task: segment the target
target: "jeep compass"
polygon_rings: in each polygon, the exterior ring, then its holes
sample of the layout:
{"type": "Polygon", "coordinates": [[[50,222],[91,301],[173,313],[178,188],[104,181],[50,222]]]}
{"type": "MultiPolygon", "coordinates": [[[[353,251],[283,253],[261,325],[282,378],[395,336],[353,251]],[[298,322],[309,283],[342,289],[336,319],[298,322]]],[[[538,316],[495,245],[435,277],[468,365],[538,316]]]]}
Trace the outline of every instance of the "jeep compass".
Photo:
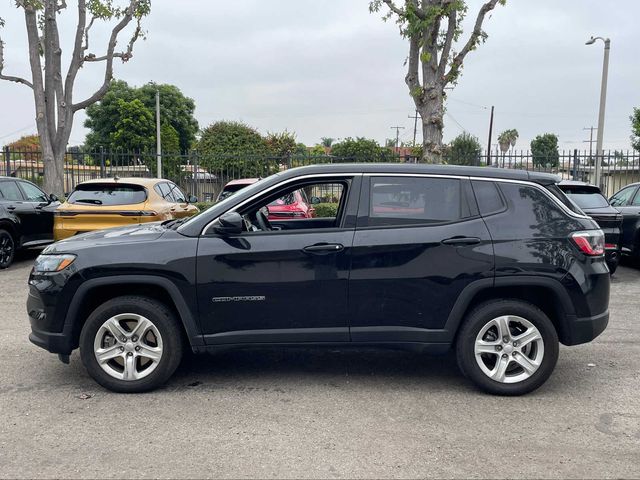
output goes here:
{"type": "Polygon", "coordinates": [[[48,246],[36,261],[29,280],[30,290],[27,307],[32,329],[30,340],[68,362],[70,353],[79,347],[81,360],[91,376],[102,386],[121,393],[152,390],[168,380],[179,364],[185,348],[200,353],[255,346],[335,346],[407,348],[436,354],[455,349],[460,370],[481,389],[495,394],[520,395],[540,387],[550,377],[559,355],[559,344],[575,345],[591,341],[607,327],[610,278],[604,255],[604,236],[598,225],[565,196],[557,185],[559,178],[548,174],[490,168],[392,164],[343,164],[302,167],[284,171],[254,183],[194,217],[86,233],[48,246]],[[300,219],[269,219],[267,206],[276,199],[300,190],[311,198],[314,192],[331,190],[335,215],[300,219]]]}

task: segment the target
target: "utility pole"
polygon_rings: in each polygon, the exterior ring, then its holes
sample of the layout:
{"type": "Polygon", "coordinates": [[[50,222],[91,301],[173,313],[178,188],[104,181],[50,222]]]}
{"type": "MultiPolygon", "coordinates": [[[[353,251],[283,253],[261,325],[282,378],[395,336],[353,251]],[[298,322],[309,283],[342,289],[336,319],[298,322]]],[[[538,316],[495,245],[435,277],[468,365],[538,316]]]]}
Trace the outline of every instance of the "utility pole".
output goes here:
{"type": "Polygon", "coordinates": [[[601,37],[592,37],[586,42],[586,45],[590,45],[594,44],[596,40],[602,40],[604,44],[604,53],[602,74],[600,98],[596,148],[595,183],[598,187],[602,188],[603,186],[601,182],[601,166],[604,155],[602,148],[604,128],[604,122],[606,101],[606,97],[608,74],[608,70],[610,47],[610,39],[601,37]]]}
{"type": "Polygon", "coordinates": [[[416,143],[417,126],[417,122],[419,117],[417,108],[415,111],[415,115],[413,116],[409,115],[408,118],[413,119],[414,119],[414,123],[413,142],[413,147],[415,147],[416,143]]]}
{"type": "Polygon", "coordinates": [[[583,143],[589,143],[589,156],[590,162],[592,159],[592,151],[593,137],[593,133],[595,129],[592,125],[591,127],[584,127],[583,130],[590,130],[590,139],[588,140],[584,140],[583,143]]]}
{"type": "Polygon", "coordinates": [[[396,150],[396,154],[398,154],[399,150],[399,130],[401,129],[405,129],[405,127],[401,126],[397,126],[389,128],[394,129],[396,130],[396,144],[395,148],[396,150]]]}
{"type": "Polygon", "coordinates": [[[160,114],[160,100],[159,89],[156,89],[156,127],[157,143],[156,147],[157,163],[157,178],[162,178],[162,162],[161,139],[160,114]]]}
{"type": "Polygon", "coordinates": [[[487,151],[487,166],[491,166],[491,149],[492,133],[494,114],[494,106],[492,106],[491,109],[489,132],[487,151]]]}

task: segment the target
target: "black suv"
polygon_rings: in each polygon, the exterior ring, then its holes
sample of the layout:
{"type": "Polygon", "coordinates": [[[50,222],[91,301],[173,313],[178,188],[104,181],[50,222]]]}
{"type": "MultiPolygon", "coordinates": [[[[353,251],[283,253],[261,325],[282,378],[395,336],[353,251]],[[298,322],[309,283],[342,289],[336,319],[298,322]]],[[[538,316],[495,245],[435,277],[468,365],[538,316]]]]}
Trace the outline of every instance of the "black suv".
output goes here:
{"type": "Polygon", "coordinates": [[[185,344],[197,353],[247,346],[382,346],[440,353],[455,347],[461,371],[486,391],[514,396],[536,389],[550,376],[558,357],[559,343],[574,345],[591,341],[607,327],[610,278],[604,258],[604,236],[598,225],[562,194],[553,175],[487,168],[416,165],[346,164],[296,168],[268,177],[244,189],[193,218],[87,233],[49,246],[36,261],[29,280],[30,292],[27,306],[32,328],[31,341],[68,361],[70,352],[79,346],[82,360],[90,375],[104,387],[125,393],[151,390],[166,381],[178,367],[185,344]],[[318,218],[269,220],[267,206],[272,201],[299,189],[321,200],[318,218]]]}
{"type": "Polygon", "coordinates": [[[44,245],[53,241],[53,220],[54,212],[60,204],[55,195],[47,195],[34,184],[25,180],[9,177],[0,177],[0,269],[6,268],[12,263],[17,249],[44,245]]]}

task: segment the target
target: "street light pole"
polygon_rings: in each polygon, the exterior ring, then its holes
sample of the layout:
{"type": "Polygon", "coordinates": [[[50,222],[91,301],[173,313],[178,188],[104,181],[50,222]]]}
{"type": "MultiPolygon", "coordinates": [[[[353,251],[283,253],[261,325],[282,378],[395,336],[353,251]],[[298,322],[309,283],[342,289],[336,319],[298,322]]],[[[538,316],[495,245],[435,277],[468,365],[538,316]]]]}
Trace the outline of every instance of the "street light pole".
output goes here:
{"type": "Polygon", "coordinates": [[[602,40],[604,43],[604,54],[601,87],[598,122],[596,146],[595,183],[598,187],[602,188],[603,186],[601,180],[601,168],[604,155],[602,148],[603,141],[604,125],[606,101],[606,97],[608,74],[608,70],[610,46],[610,38],[596,37],[592,36],[586,43],[586,45],[592,45],[598,40],[602,40]]]}
{"type": "Polygon", "coordinates": [[[160,107],[160,101],[159,88],[156,91],[156,135],[157,143],[156,141],[157,169],[157,178],[162,178],[162,153],[161,146],[160,107]]]}

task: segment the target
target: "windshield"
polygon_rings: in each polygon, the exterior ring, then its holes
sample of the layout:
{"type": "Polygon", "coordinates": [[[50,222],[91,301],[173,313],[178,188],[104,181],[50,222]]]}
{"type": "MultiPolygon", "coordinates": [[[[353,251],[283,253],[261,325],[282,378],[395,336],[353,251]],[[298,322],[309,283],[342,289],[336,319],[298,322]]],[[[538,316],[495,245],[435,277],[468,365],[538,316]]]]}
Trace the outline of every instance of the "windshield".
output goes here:
{"type": "Polygon", "coordinates": [[[147,194],[143,186],[131,184],[103,183],[90,183],[78,185],[67,200],[68,203],[73,204],[100,205],[108,206],[119,205],[137,204],[146,202],[147,194]]]}
{"type": "Polygon", "coordinates": [[[578,205],[582,208],[603,208],[609,206],[609,204],[606,199],[602,194],[598,193],[576,193],[566,192],[566,195],[578,205]]]}

